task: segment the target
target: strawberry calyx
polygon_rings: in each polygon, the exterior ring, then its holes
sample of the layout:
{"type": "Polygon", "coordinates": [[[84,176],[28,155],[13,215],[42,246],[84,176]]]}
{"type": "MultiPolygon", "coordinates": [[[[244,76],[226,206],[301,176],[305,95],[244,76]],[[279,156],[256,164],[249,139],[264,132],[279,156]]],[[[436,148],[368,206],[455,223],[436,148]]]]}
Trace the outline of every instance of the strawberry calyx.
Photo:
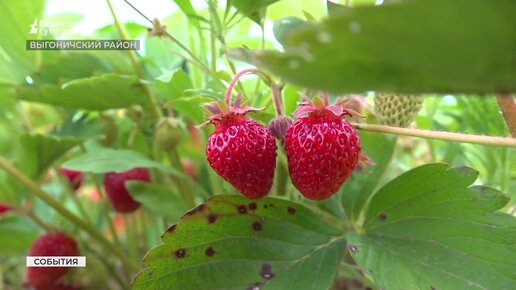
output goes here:
{"type": "Polygon", "coordinates": [[[238,94],[231,105],[231,101],[232,91],[239,78],[246,74],[252,73],[262,78],[265,83],[270,85],[272,83],[268,76],[262,72],[254,68],[250,68],[241,71],[235,75],[229,84],[225,94],[224,101],[217,101],[210,103],[203,107],[205,109],[207,121],[195,127],[202,128],[209,124],[213,124],[217,127],[245,121],[246,119],[245,115],[250,112],[256,112],[262,110],[262,109],[246,106],[245,102],[243,102],[242,95],[238,94]]]}
{"type": "Polygon", "coordinates": [[[263,109],[246,106],[242,101],[242,97],[239,93],[232,105],[226,103],[221,101],[216,101],[208,104],[203,107],[206,113],[207,121],[197,126],[198,128],[202,128],[210,124],[214,124],[216,127],[223,126],[229,124],[242,122],[246,120],[246,114],[250,112],[257,112],[263,109]]]}
{"type": "Polygon", "coordinates": [[[353,118],[363,118],[360,114],[354,110],[350,108],[346,107],[346,103],[350,100],[350,97],[344,97],[339,99],[333,104],[329,104],[328,95],[324,93],[311,99],[304,93],[300,93],[300,94],[304,101],[298,103],[299,107],[296,111],[293,112],[293,115],[297,118],[305,116],[326,118],[330,118],[334,117],[341,118],[345,116],[350,116],[353,118]]]}
{"type": "Polygon", "coordinates": [[[368,164],[370,166],[376,166],[376,163],[366,154],[362,151],[359,155],[359,157],[356,169],[354,170],[357,170],[361,172],[367,172],[366,168],[367,168],[368,164]]]}

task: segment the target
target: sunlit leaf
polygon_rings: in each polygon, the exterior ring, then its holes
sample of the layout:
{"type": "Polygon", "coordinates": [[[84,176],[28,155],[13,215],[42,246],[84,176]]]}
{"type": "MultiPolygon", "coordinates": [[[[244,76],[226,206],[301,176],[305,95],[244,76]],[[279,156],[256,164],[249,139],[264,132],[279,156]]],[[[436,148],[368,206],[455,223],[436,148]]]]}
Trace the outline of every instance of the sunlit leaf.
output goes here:
{"type": "Polygon", "coordinates": [[[0,83],[19,84],[25,82],[25,78],[37,65],[39,51],[28,51],[26,48],[26,40],[31,39],[38,39],[38,34],[30,34],[31,30],[31,26],[37,20],[41,19],[44,9],[46,0],[21,0],[19,1],[0,1],[0,31],[0,83]]]}
{"type": "Polygon", "coordinates": [[[83,109],[98,110],[102,110],[114,108],[122,108],[137,104],[143,104],[146,99],[142,83],[134,76],[126,76],[108,74],[104,75],[74,80],[64,84],[60,87],[55,85],[42,85],[37,88],[33,88],[24,86],[17,87],[16,94],[22,100],[49,104],[53,105],[83,109]]]}

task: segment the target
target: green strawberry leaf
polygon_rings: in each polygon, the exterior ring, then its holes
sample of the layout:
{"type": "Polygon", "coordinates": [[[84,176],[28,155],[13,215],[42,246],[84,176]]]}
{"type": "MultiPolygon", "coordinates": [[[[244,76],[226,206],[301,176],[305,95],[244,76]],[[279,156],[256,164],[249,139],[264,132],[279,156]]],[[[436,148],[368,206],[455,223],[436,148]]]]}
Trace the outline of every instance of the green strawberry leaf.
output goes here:
{"type": "Polygon", "coordinates": [[[508,198],[492,188],[481,186],[470,186],[478,176],[477,172],[467,167],[451,167],[446,164],[427,164],[407,172],[390,182],[377,192],[371,201],[365,215],[364,234],[349,233],[347,248],[360,267],[374,280],[375,284],[384,289],[513,289],[516,281],[516,219],[508,214],[494,211],[502,207],[508,202],[508,198]]]}
{"type": "Polygon", "coordinates": [[[148,209],[154,213],[159,214],[176,219],[182,213],[188,210],[188,206],[176,190],[175,187],[159,185],[136,181],[126,181],[125,185],[128,191],[134,199],[141,203],[148,209]]]}
{"type": "Polygon", "coordinates": [[[176,4],[186,16],[188,16],[189,21],[198,28],[200,28],[200,22],[199,17],[200,17],[196,12],[191,3],[191,1],[187,0],[173,0],[176,4]]]}
{"type": "Polygon", "coordinates": [[[203,122],[204,118],[204,113],[201,106],[214,100],[210,97],[200,96],[194,96],[192,97],[186,97],[171,99],[168,103],[177,111],[190,117],[199,124],[203,122]]]}
{"type": "Polygon", "coordinates": [[[229,2],[232,6],[236,8],[240,13],[249,18],[260,25],[261,20],[264,16],[263,10],[268,6],[281,0],[234,0],[229,2]]]}
{"type": "Polygon", "coordinates": [[[189,75],[182,70],[180,69],[174,71],[168,71],[157,78],[156,87],[160,93],[160,97],[164,99],[170,99],[179,98],[184,95],[184,91],[189,89],[193,89],[193,85],[189,75]]]}
{"type": "Polygon", "coordinates": [[[43,135],[34,135],[22,134],[19,143],[21,145],[19,151],[16,163],[18,168],[19,168],[30,177],[37,179],[41,177],[51,165],[68,151],[83,142],[79,139],[73,138],[60,138],[43,135]]]}
{"type": "Polygon", "coordinates": [[[273,32],[276,39],[281,43],[287,43],[289,37],[293,33],[297,31],[298,29],[310,26],[309,22],[303,20],[297,17],[291,16],[289,17],[282,18],[274,21],[273,32]]]}
{"type": "Polygon", "coordinates": [[[107,60],[96,54],[87,52],[70,52],[68,53],[60,53],[49,59],[45,60],[31,76],[35,84],[40,84],[44,83],[49,84],[55,84],[59,85],[65,81],[81,78],[86,78],[101,73],[107,73],[113,70],[112,65],[107,60]]]}
{"type": "Polygon", "coordinates": [[[126,76],[110,74],[74,80],[63,84],[61,87],[54,85],[42,85],[37,88],[33,88],[25,86],[20,86],[16,88],[16,93],[21,100],[43,103],[54,105],[81,109],[98,110],[102,110],[116,108],[124,108],[136,104],[143,104],[146,100],[142,83],[134,76],[126,76]]]}
{"type": "Polygon", "coordinates": [[[85,172],[91,172],[97,174],[101,174],[109,172],[122,172],[127,171],[136,167],[153,168],[160,168],[164,167],[162,164],[158,163],[135,151],[129,150],[120,150],[105,148],[100,149],[96,148],[95,150],[87,152],[75,158],[69,160],[63,164],[63,167],[74,170],[85,172]]]}
{"type": "Polygon", "coordinates": [[[0,236],[2,237],[2,241],[0,244],[0,255],[4,255],[11,254],[27,249],[36,238],[38,234],[37,229],[25,219],[17,216],[9,216],[5,217],[0,217],[0,236]]]}
{"type": "Polygon", "coordinates": [[[349,11],[350,9],[351,8],[345,5],[341,4],[340,4],[330,1],[326,1],[326,5],[328,13],[331,16],[341,13],[345,13],[349,11]]]}
{"type": "Polygon", "coordinates": [[[322,221],[308,209],[297,204],[283,200],[270,198],[251,200],[235,195],[228,196],[214,196],[209,201],[186,213],[181,219],[180,223],[169,227],[162,237],[164,244],[156,247],[147,254],[143,262],[149,266],[134,279],[132,289],[328,289],[332,286],[343,252],[344,240],[341,232],[322,221]]]}
{"type": "Polygon", "coordinates": [[[285,51],[235,49],[229,52],[231,57],[245,61],[274,74],[289,82],[305,87],[339,93],[358,92],[373,90],[393,92],[492,93],[515,91],[514,51],[516,51],[516,19],[511,12],[516,10],[516,1],[466,0],[449,1],[445,0],[428,1],[422,0],[412,0],[377,6],[361,6],[349,9],[348,13],[338,13],[319,23],[309,23],[293,27],[292,33],[282,33],[286,38],[281,40],[285,51]]]}
{"type": "Polygon", "coordinates": [[[339,193],[341,203],[349,219],[353,221],[357,220],[365,204],[374,192],[382,176],[385,171],[394,152],[394,148],[396,143],[396,138],[392,136],[380,134],[373,132],[368,132],[360,131],[359,134],[362,150],[371,160],[375,162],[374,166],[367,165],[364,171],[355,170],[347,182],[345,182],[339,193]]]}
{"type": "Polygon", "coordinates": [[[26,76],[36,68],[41,51],[28,51],[26,48],[26,40],[40,38],[35,34],[29,34],[32,25],[36,19],[40,19],[44,12],[46,0],[20,0],[11,2],[7,1],[0,1],[0,32],[0,71],[0,84],[20,84],[25,82],[26,76]]]}

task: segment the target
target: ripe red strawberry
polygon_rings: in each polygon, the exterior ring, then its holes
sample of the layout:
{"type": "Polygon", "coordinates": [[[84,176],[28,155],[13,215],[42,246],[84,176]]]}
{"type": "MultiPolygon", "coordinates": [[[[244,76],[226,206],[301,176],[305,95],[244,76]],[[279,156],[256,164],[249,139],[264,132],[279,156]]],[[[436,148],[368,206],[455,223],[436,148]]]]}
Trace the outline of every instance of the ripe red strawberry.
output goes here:
{"type": "Polygon", "coordinates": [[[134,168],[130,170],[125,172],[119,173],[112,172],[105,174],[104,179],[104,185],[109,199],[113,207],[116,211],[125,213],[134,211],[139,208],[141,204],[133,199],[128,192],[125,186],[125,181],[129,180],[133,180],[150,181],[149,171],[145,168],[134,168]]]}
{"type": "Polygon", "coordinates": [[[10,209],[11,211],[11,207],[6,204],[2,203],[0,203],[0,214],[2,214],[9,211],[10,209]]]}
{"type": "Polygon", "coordinates": [[[343,115],[353,114],[341,105],[327,105],[327,99],[314,98],[314,102],[310,101],[301,104],[302,106],[293,114],[299,117],[288,130],[285,139],[285,147],[288,160],[289,174],[294,185],[306,198],[319,200],[326,199],[339,190],[343,183],[350,175],[357,165],[361,151],[359,139],[355,130],[346,120],[342,119],[343,115]]]}
{"type": "Polygon", "coordinates": [[[253,108],[240,106],[240,96],[232,106],[222,103],[214,103],[206,107],[213,115],[204,125],[210,123],[215,125],[215,131],[209,136],[206,153],[209,164],[221,177],[232,185],[247,198],[260,198],[268,194],[272,186],[276,161],[276,143],[270,131],[262,125],[246,117],[246,113],[258,110],[253,108]]]}
{"type": "MultiPolygon", "coordinates": [[[[79,255],[76,242],[71,238],[61,232],[53,232],[55,233],[46,234],[38,238],[32,245],[29,252],[29,256],[75,256],[79,255]]],[[[37,288],[42,288],[50,286],[58,279],[65,275],[69,269],[68,267],[29,267],[27,270],[27,281],[33,286],[37,288]]]]}
{"type": "Polygon", "coordinates": [[[40,286],[35,288],[35,290],[78,290],[82,289],[80,286],[76,285],[67,285],[62,282],[56,282],[56,283],[49,285],[40,286]]]}
{"type": "Polygon", "coordinates": [[[74,191],[78,190],[82,184],[84,179],[84,176],[82,172],[77,171],[64,168],[60,168],[59,170],[60,174],[66,178],[69,182],[74,191]]]}

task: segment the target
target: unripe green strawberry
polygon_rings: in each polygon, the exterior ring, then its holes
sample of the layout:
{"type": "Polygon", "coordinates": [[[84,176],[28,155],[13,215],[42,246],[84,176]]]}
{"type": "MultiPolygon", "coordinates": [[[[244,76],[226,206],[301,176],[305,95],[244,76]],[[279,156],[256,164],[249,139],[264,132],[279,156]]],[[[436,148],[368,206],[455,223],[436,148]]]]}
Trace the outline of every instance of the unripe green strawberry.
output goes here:
{"type": "Polygon", "coordinates": [[[424,99],[421,95],[407,95],[384,93],[376,93],[374,100],[375,111],[379,124],[400,127],[407,127],[415,118],[423,103],[424,99]]]}
{"type": "Polygon", "coordinates": [[[175,118],[170,117],[166,117],[161,119],[156,123],[155,136],[157,144],[164,150],[170,150],[176,147],[179,143],[183,133],[182,130],[183,125],[181,121],[175,118]]]}
{"type": "Polygon", "coordinates": [[[115,119],[107,116],[101,116],[100,118],[100,122],[102,126],[103,137],[99,139],[99,143],[104,146],[108,147],[112,145],[116,142],[118,135],[118,127],[116,123],[115,119]]]}

